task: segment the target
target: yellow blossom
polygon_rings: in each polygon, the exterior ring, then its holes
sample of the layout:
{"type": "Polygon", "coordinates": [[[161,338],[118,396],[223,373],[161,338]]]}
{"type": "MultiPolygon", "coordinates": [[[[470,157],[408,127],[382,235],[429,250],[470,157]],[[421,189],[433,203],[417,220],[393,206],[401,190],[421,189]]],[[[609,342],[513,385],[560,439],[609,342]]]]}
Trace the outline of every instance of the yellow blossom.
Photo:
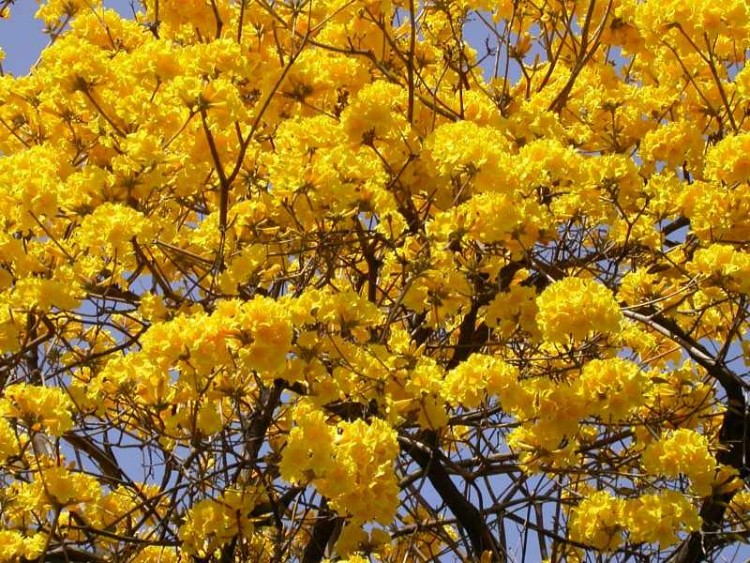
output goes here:
{"type": "Polygon", "coordinates": [[[619,331],[622,316],[614,297],[604,286],[591,280],[575,277],[568,277],[552,284],[536,299],[539,310],[537,321],[543,336],[552,342],[565,343],[570,339],[581,340],[595,332],[610,333],[619,331]]]}

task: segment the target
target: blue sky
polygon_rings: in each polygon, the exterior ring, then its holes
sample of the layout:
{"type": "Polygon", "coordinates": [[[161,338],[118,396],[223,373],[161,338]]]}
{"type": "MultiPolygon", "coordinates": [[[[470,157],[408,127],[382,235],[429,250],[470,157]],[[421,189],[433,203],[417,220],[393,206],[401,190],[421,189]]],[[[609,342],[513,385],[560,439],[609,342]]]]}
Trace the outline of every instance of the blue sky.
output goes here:
{"type": "MultiPolygon", "coordinates": [[[[43,33],[43,23],[32,18],[38,7],[38,2],[34,0],[17,0],[11,8],[11,18],[0,20],[0,47],[6,52],[6,57],[2,64],[3,70],[7,73],[18,75],[26,74],[37,59],[41,51],[47,43],[47,38],[43,33]]],[[[129,0],[104,0],[104,5],[115,9],[124,14],[132,14],[129,0]]]]}
{"type": "Polygon", "coordinates": [[[3,66],[3,71],[16,75],[25,74],[29,68],[36,60],[47,39],[42,32],[43,24],[33,19],[33,15],[37,8],[36,2],[29,0],[21,0],[11,7],[11,18],[0,20],[0,46],[7,54],[3,66]]]}

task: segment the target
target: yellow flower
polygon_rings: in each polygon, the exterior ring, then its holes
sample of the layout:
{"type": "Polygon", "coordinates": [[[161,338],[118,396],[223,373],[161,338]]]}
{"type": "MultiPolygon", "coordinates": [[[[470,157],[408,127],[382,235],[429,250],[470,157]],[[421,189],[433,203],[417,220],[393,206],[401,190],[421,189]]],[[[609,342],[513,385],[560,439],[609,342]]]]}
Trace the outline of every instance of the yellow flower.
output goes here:
{"type": "Polygon", "coordinates": [[[592,547],[601,551],[611,551],[615,549],[622,543],[624,530],[623,513],[625,503],[620,499],[614,497],[605,491],[598,491],[586,497],[572,510],[568,526],[570,539],[592,547]]]}
{"type": "Polygon", "coordinates": [[[38,431],[43,429],[55,436],[60,436],[73,426],[72,414],[73,404],[66,392],[60,388],[29,385],[21,383],[9,386],[4,390],[5,408],[5,415],[20,419],[31,430],[38,431]]]}
{"type": "Polygon", "coordinates": [[[647,448],[643,455],[643,469],[652,474],[673,477],[684,475],[690,479],[692,488],[701,496],[707,496],[711,494],[716,474],[717,462],[714,456],[710,451],[708,439],[703,435],[693,430],[682,428],[672,432],[647,448]]]}
{"type": "MultiPolygon", "coordinates": [[[[188,512],[178,534],[183,543],[183,548],[188,554],[205,557],[213,552],[239,533],[244,537],[251,537],[255,529],[251,514],[256,504],[263,499],[254,489],[229,489],[216,499],[204,499],[194,504],[188,512]]],[[[167,556],[172,556],[168,551],[167,556]]]]}
{"type": "Polygon", "coordinates": [[[291,430],[286,446],[282,452],[280,468],[282,478],[293,483],[300,482],[310,482],[329,499],[330,506],[342,514],[349,514],[363,521],[375,521],[385,524],[390,523],[397,508],[399,489],[393,465],[399,451],[395,431],[384,421],[374,418],[369,424],[362,420],[351,422],[342,422],[335,426],[327,424],[324,413],[307,403],[301,403],[296,408],[297,426],[291,430]]]}
{"type": "Polygon", "coordinates": [[[567,343],[571,338],[576,341],[582,340],[594,333],[613,333],[619,331],[622,318],[621,312],[611,292],[604,286],[591,280],[574,277],[567,277],[548,286],[537,299],[539,310],[537,321],[545,339],[557,343],[567,343]]]}
{"type": "Polygon", "coordinates": [[[46,312],[53,307],[63,310],[75,309],[79,304],[82,296],[81,291],[73,280],[52,280],[35,277],[23,278],[17,282],[12,294],[11,301],[12,306],[17,309],[30,309],[37,308],[46,312]]]}
{"type": "Polygon", "coordinates": [[[91,502],[97,500],[102,493],[98,482],[95,477],[83,473],[71,472],[63,467],[54,467],[43,470],[39,479],[44,485],[45,493],[48,498],[57,505],[69,505],[84,502],[91,502]]]}
{"type": "MultiPolygon", "coordinates": [[[[452,406],[462,405],[467,408],[476,408],[485,394],[498,396],[501,401],[508,399],[518,385],[517,379],[518,375],[517,369],[496,358],[480,354],[474,354],[448,373],[443,379],[441,393],[452,406]]],[[[512,404],[512,400],[508,400],[508,404],[512,404]]]]}
{"type": "Polygon", "coordinates": [[[706,248],[697,250],[691,262],[687,264],[688,272],[700,274],[728,287],[746,293],[750,293],[750,254],[737,250],[733,246],[726,244],[712,244],[706,248]]]}
{"type": "Polygon", "coordinates": [[[101,4],[101,0],[45,0],[35,14],[35,18],[42,20],[48,27],[53,27],[66,17],[74,16],[82,10],[94,8],[101,4]]]}
{"type": "Polygon", "coordinates": [[[495,328],[502,338],[510,338],[513,333],[519,329],[527,332],[538,339],[539,331],[536,320],[538,309],[536,302],[536,293],[535,288],[521,285],[514,285],[506,292],[499,293],[488,306],[485,312],[485,321],[489,327],[495,328]]]}
{"type": "Polygon", "coordinates": [[[667,166],[671,168],[682,166],[686,161],[693,163],[696,159],[700,160],[703,152],[704,142],[700,132],[696,130],[693,123],[682,121],[673,122],[660,126],[646,134],[641,142],[639,150],[642,157],[650,166],[659,161],[666,162],[667,166]]]}
{"type": "MultiPolygon", "coordinates": [[[[473,183],[477,190],[488,190],[506,194],[513,189],[507,169],[511,164],[510,144],[501,131],[496,128],[482,126],[469,121],[457,121],[459,122],[446,124],[436,129],[427,143],[430,157],[433,161],[437,176],[446,180],[460,178],[473,183]]],[[[465,195],[471,195],[470,191],[465,195]]]]}
{"type": "Polygon", "coordinates": [[[728,136],[709,150],[706,161],[706,173],[709,178],[722,181],[728,184],[743,183],[750,179],[750,157],[748,153],[750,149],[750,134],[743,133],[728,136]]]}
{"type": "Polygon", "coordinates": [[[589,403],[589,412],[605,419],[611,418],[612,422],[620,422],[627,419],[632,410],[640,406],[643,401],[643,397],[650,385],[650,380],[647,373],[641,370],[635,363],[619,358],[614,358],[606,360],[594,360],[586,364],[583,369],[580,377],[576,382],[577,392],[589,403]]]}
{"type": "Polygon", "coordinates": [[[214,499],[205,499],[194,504],[190,510],[185,522],[179,529],[179,536],[186,551],[199,557],[205,557],[228,541],[235,533],[232,529],[232,519],[229,514],[225,514],[221,504],[214,499]]]}
{"type": "Polygon", "coordinates": [[[661,550],[678,542],[677,531],[691,532],[701,529],[701,520],[697,508],[682,494],[676,491],[665,491],[660,493],[644,495],[626,502],[623,511],[623,522],[628,531],[630,541],[634,543],[649,543],[658,542],[661,550]]]}
{"type": "Polygon", "coordinates": [[[38,558],[44,550],[46,543],[46,535],[39,533],[27,536],[24,536],[21,532],[10,530],[0,530],[0,562],[15,562],[22,559],[27,560],[34,560],[38,558]]]}
{"type": "Polygon", "coordinates": [[[163,547],[159,546],[146,546],[138,552],[132,560],[132,563],[178,563],[179,559],[176,548],[163,547]]]}
{"type": "Polygon", "coordinates": [[[19,442],[13,429],[8,421],[4,417],[0,416],[0,464],[9,457],[18,454],[19,450],[19,442]]]}

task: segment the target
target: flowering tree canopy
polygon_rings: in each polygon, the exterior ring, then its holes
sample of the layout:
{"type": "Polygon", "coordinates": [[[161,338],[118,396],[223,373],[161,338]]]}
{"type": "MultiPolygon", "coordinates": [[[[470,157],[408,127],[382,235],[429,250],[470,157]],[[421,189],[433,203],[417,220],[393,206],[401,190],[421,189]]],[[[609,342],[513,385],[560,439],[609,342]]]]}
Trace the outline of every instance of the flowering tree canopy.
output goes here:
{"type": "MultiPolygon", "coordinates": [[[[741,0],[144,0],[127,19],[94,0],[49,0],[38,7],[51,41],[27,76],[0,76],[0,561],[230,562],[611,560],[692,562],[717,557],[750,537],[749,319],[750,254],[750,4],[741,0]]],[[[13,0],[0,0],[4,16],[12,18],[13,0]]]]}

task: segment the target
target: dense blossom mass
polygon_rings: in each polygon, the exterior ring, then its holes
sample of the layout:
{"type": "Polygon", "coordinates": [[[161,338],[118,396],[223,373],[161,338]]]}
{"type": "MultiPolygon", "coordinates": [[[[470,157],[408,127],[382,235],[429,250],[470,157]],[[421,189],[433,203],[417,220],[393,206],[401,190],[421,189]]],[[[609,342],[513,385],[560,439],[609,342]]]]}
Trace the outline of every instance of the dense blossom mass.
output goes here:
{"type": "MultiPolygon", "coordinates": [[[[93,0],[47,0],[37,10],[51,40],[27,76],[0,75],[0,561],[236,562],[323,561],[700,561],[730,557],[750,535],[750,334],[750,67],[750,3],[742,0],[141,0],[127,18],[93,0]]],[[[13,22],[14,0],[0,0],[0,34],[13,22]]]]}

